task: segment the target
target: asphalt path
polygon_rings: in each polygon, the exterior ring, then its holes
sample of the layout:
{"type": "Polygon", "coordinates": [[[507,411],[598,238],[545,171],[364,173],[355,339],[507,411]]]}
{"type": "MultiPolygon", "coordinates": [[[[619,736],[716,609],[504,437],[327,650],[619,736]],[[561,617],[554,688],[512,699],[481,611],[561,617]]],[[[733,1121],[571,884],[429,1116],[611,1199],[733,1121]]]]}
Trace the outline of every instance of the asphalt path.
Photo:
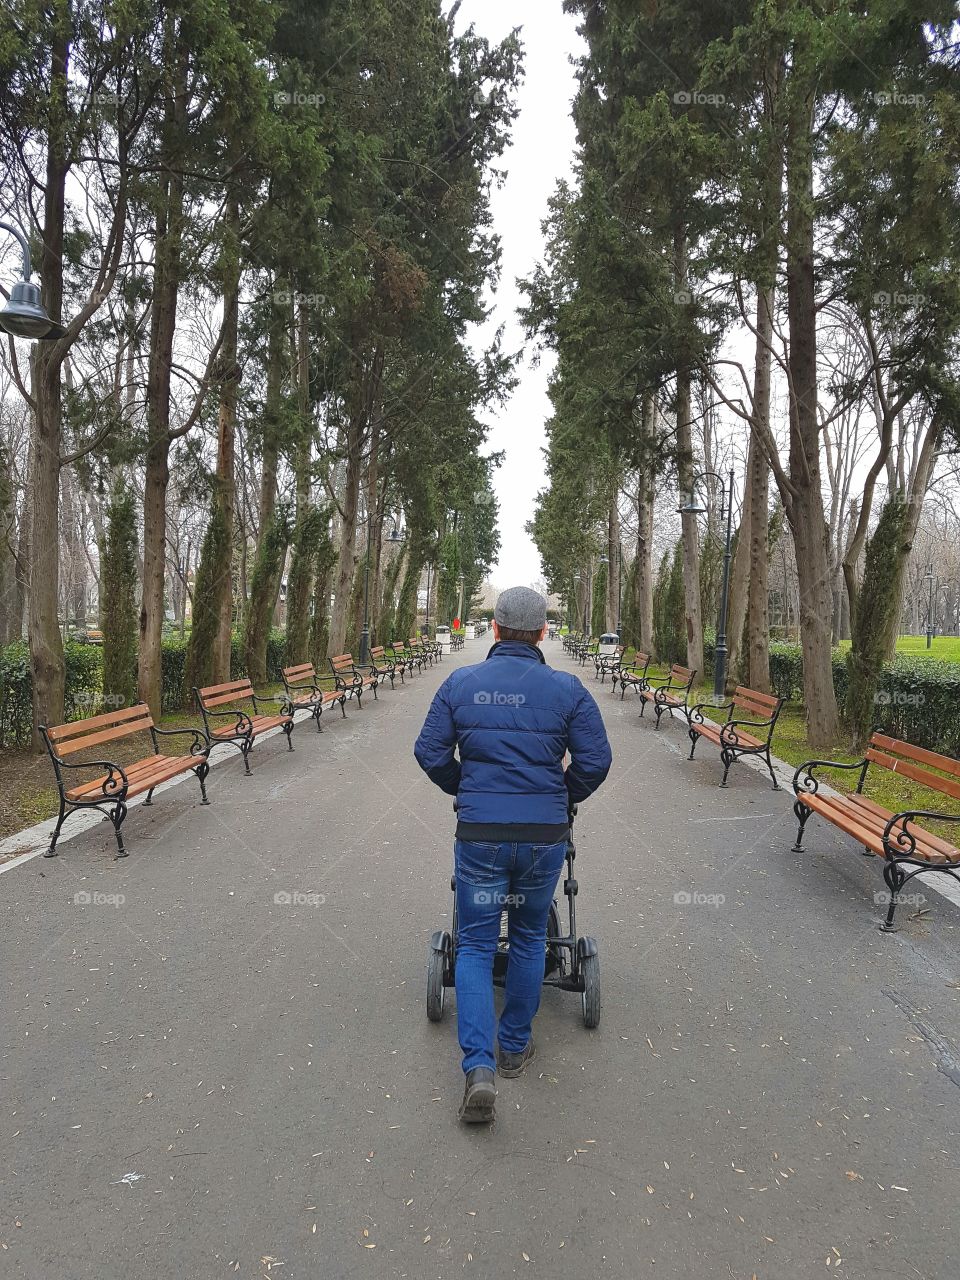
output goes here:
{"type": "Polygon", "coordinates": [[[461,1083],[452,994],[443,1023],[429,1024],[423,1008],[428,935],[450,922],[451,803],[419,773],[411,748],[433,693],[452,666],[484,657],[485,640],[339,719],[326,714],[324,735],[298,724],[293,755],[275,738],[256,747],[247,779],[238,758],[213,770],[205,809],[191,780],[131,813],[124,832],[131,857],[117,862],[107,825],[64,839],[58,859],[29,861],[0,876],[1,980],[0,1275],[29,1280],[165,1280],[227,1276],[330,1280],[370,1277],[653,1276],[692,1280],[804,1280],[814,1277],[955,1279],[960,1272],[957,1213],[960,1094],[960,914],[935,894],[891,936],[878,932],[880,867],[814,817],[798,856],[789,798],[745,765],[735,766],[727,790],[707,743],[690,764],[682,725],[640,722],[635,698],[620,701],[547,642],[548,661],[581,673],[601,705],[615,755],[612,774],[577,819],[579,930],[599,938],[603,1007],[598,1031],[583,1028],[578,995],[546,990],[536,1026],[539,1055],[528,1076],[499,1083],[498,1120],[489,1130],[457,1125],[461,1083]]]}

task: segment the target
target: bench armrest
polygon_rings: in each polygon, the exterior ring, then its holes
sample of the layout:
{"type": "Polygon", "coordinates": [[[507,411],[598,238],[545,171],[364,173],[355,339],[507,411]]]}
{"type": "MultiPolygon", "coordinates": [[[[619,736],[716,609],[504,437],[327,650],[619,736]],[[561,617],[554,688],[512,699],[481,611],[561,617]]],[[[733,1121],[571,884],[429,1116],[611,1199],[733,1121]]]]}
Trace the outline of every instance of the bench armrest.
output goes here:
{"type": "Polygon", "coordinates": [[[772,734],[775,721],[773,717],[760,721],[730,719],[724,725],[721,732],[721,738],[735,746],[737,742],[736,726],[752,729],[758,729],[767,730],[768,741],[772,734]]]}
{"type": "MultiPolygon", "coordinates": [[[[704,723],[703,709],[706,708],[716,711],[724,711],[731,714],[734,705],[733,702],[725,704],[716,704],[709,702],[704,702],[695,705],[689,709],[689,719],[691,722],[704,723]]],[[[729,723],[736,723],[729,720],[720,723],[725,725],[729,723]]]]}
{"type": "Polygon", "coordinates": [[[233,717],[236,721],[236,732],[235,736],[246,735],[252,731],[252,722],[248,713],[242,710],[210,710],[203,708],[201,703],[201,707],[205,721],[210,717],[233,717]]]}
{"type": "Polygon", "coordinates": [[[916,810],[902,812],[892,816],[885,826],[882,838],[885,851],[888,856],[909,857],[915,855],[917,843],[916,837],[909,829],[911,823],[917,819],[939,821],[960,822],[960,815],[928,811],[916,810]],[[894,835],[894,828],[899,825],[900,829],[894,835]]]}
{"type": "Polygon", "coordinates": [[[860,770],[860,777],[857,788],[858,792],[862,789],[869,764],[867,759],[851,763],[845,763],[826,760],[814,759],[803,764],[796,769],[792,782],[793,788],[798,797],[802,793],[815,794],[819,789],[819,781],[814,775],[814,770],[818,768],[827,768],[843,770],[860,770]]]}
{"type": "Polygon", "coordinates": [[[340,671],[333,672],[332,677],[335,681],[338,688],[344,688],[355,687],[359,680],[359,674],[354,666],[350,670],[345,669],[340,671]]]}
{"type": "Polygon", "coordinates": [[[286,693],[282,695],[251,694],[255,711],[259,715],[260,703],[272,702],[280,704],[281,708],[281,714],[292,714],[292,709],[289,697],[286,693]]]}
{"type": "Polygon", "coordinates": [[[151,732],[155,748],[159,753],[158,735],[163,736],[192,735],[194,740],[190,747],[190,755],[208,754],[210,747],[210,743],[208,735],[200,729],[194,728],[164,729],[152,725],[151,732]]]}
{"type": "Polygon", "coordinates": [[[116,793],[125,794],[129,786],[129,780],[122,766],[114,762],[99,760],[79,762],[73,763],[57,758],[57,767],[72,769],[103,768],[108,771],[101,788],[105,798],[113,798],[116,793]]]}

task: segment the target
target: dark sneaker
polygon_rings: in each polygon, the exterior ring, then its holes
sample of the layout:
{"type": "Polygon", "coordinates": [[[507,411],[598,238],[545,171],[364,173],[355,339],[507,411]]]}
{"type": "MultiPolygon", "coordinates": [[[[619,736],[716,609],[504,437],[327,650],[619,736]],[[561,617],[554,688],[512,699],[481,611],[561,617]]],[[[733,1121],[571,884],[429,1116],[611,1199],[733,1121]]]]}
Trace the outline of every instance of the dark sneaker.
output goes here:
{"type": "Polygon", "coordinates": [[[491,1123],[494,1119],[495,1100],[497,1095],[494,1070],[479,1066],[466,1074],[464,1097],[458,1114],[461,1121],[470,1124],[491,1123]]]}
{"type": "Polygon", "coordinates": [[[511,1078],[519,1076],[523,1071],[529,1062],[533,1060],[536,1054],[536,1048],[532,1036],[523,1051],[516,1053],[505,1052],[497,1043],[496,1051],[498,1072],[502,1077],[511,1078]]]}

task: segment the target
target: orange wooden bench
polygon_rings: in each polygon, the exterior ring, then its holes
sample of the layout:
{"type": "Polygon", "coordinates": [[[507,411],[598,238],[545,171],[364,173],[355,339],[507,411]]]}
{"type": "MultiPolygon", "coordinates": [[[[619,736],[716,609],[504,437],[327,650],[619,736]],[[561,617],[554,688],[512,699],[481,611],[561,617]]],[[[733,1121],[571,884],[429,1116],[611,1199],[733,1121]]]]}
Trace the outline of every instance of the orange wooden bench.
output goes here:
{"type": "Polygon", "coordinates": [[[309,710],[314,719],[319,733],[321,729],[320,718],[324,707],[339,704],[344,719],[346,695],[339,687],[323,688],[320,682],[332,678],[318,676],[312,663],[307,662],[282,669],[282,677],[288,703],[294,712],[298,710],[309,710]]]}
{"type": "Polygon", "coordinates": [[[614,687],[617,683],[617,678],[626,650],[625,646],[618,645],[613,654],[600,654],[599,651],[594,655],[595,675],[603,685],[607,673],[611,674],[614,687]]]}
{"type": "Polygon", "coordinates": [[[358,705],[362,710],[362,696],[365,689],[371,689],[376,701],[379,676],[371,666],[360,666],[354,662],[352,655],[348,653],[328,658],[338,688],[348,697],[356,697],[358,705]]]}
{"type": "Polygon", "coordinates": [[[421,671],[428,661],[426,655],[411,648],[409,643],[394,640],[389,647],[391,653],[395,658],[405,662],[412,675],[415,667],[417,671],[421,671]]]}
{"type": "Polygon", "coordinates": [[[863,760],[848,764],[819,760],[808,761],[797,769],[792,783],[797,797],[793,808],[800,825],[793,851],[801,852],[804,828],[812,813],[816,813],[861,844],[866,854],[884,858],[883,875],[889,890],[888,913],[881,928],[891,932],[901,890],[914,876],[926,871],[940,871],[960,881],[960,849],[917,824],[917,820],[959,822],[960,816],[918,808],[894,813],[861,794],[871,764],[954,799],[960,799],[960,761],[874,732],[863,760]],[[860,771],[855,793],[848,795],[825,795],[820,792],[815,770],[821,768],[860,771]]]}
{"type": "Polygon", "coordinates": [[[689,733],[691,744],[689,759],[693,760],[696,747],[701,737],[706,738],[719,747],[724,771],[720,786],[726,786],[730,765],[743,755],[757,755],[764,759],[775,790],[781,790],[772,766],[770,750],[773,732],[783,705],[784,699],[743,687],[737,687],[731,703],[715,706],[710,703],[699,704],[691,709],[688,716],[689,733]],[[704,708],[727,712],[726,721],[718,722],[703,715],[704,708]],[[751,719],[735,718],[737,712],[746,713],[751,719]]]}
{"type": "Polygon", "coordinates": [[[241,679],[199,689],[194,687],[193,692],[204,722],[206,734],[211,746],[221,743],[235,746],[242,753],[246,775],[251,773],[248,756],[256,738],[272,728],[280,727],[286,735],[289,750],[293,751],[291,736],[294,725],[293,713],[285,696],[257,695],[248,679],[241,679]],[[281,714],[265,715],[260,710],[260,703],[276,702],[281,704],[281,714]],[[231,717],[234,723],[211,729],[210,718],[231,717]],[[236,703],[249,703],[249,710],[237,708],[236,703]]]}
{"type": "Polygon", "coordinates": [[[432,666],[435,656],[439,661],[440,655],[439,646],[426,640],[422,636],[407,638],[407,649],[414,654],[420,662],[421,668],[425,665],[432,666]]]}
{"type": "Polygon", "coordinates": [[[632,663],[625,665],[621,664],[613,673],[613,692],[619,681],[622,701],[624,696],[626,687],[634,687],[638,692],[647,687],[647,673],[651,659],[649,654],[637,649],[632,663]]]}
{"type": "Polygon", "coordinates": [[[382,683],[384,678],[389,678],[392,689],[394,685],[395,679],[398,674],[404,684],[404,673],[407,663],[403,657],[394,657],[387,655],[385,647],[381,645],[370,649],[370,665],[382,683]]]}
{"type": "Polygon", "coordinates": [[[648,702],[654,706],[656,714],[656,728],[659,728],[661,716],[667,712],[672,718],[674,711],[681,711],[687,717],[687,701],[697,672],[674,663],[666,680],[657,681],[648,678],[643,687],[639,689],[641,700],[641,718],[648,702]]]}
{"type": "Polygon", "coordinates": [[[201,788],[201,803],[208,804],[204,781],[209,771],[209,742],[198,729],[161,729],[156,726],[146,703],[140,703],[135,706],[40,730],[52,761],[59,793],[59,817],[45,856],[56,857],[56,845],[68,811],[93,807],[109,817],[114,827],[118,848],[117,858],[127,856],[121,831],[131,798],[146,792],[145,805],[151,805],[153,792],[158,785],[189,771],[195,772],[201,788]],[[104,759],[68,761],[65,757],[148,731],[153,745],[153,754],[124,765],[104,759]],[[171,756],[160,753],[159,736],[188,735],[194,739],[187,755],[171,756]],[[62,775],[67,770],[97,769],[98,777],[69,786],[62,775]]]}

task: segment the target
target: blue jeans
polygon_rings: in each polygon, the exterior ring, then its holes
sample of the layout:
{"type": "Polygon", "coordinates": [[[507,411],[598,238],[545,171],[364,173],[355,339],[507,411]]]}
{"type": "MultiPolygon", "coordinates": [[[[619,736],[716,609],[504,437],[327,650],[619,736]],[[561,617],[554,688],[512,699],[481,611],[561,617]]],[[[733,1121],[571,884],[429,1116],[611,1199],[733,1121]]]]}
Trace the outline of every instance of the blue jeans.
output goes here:
{"type": "Polygon", "coordinates": [[[505,999],[497,1038],[504,1052],[521,1052],[530,1040],[532,1022],[539,1005],[544,974],[546,927],[550,905],[565,861],[567,841],[549,845],[455,841],[456,894],[458,923],[455,981],[459,1039],[465,1073],[477,1067],[494,1068],[495,1011],[492,977],[503,909],[508,911],[509,960],[505,984],[505,999]]]}

